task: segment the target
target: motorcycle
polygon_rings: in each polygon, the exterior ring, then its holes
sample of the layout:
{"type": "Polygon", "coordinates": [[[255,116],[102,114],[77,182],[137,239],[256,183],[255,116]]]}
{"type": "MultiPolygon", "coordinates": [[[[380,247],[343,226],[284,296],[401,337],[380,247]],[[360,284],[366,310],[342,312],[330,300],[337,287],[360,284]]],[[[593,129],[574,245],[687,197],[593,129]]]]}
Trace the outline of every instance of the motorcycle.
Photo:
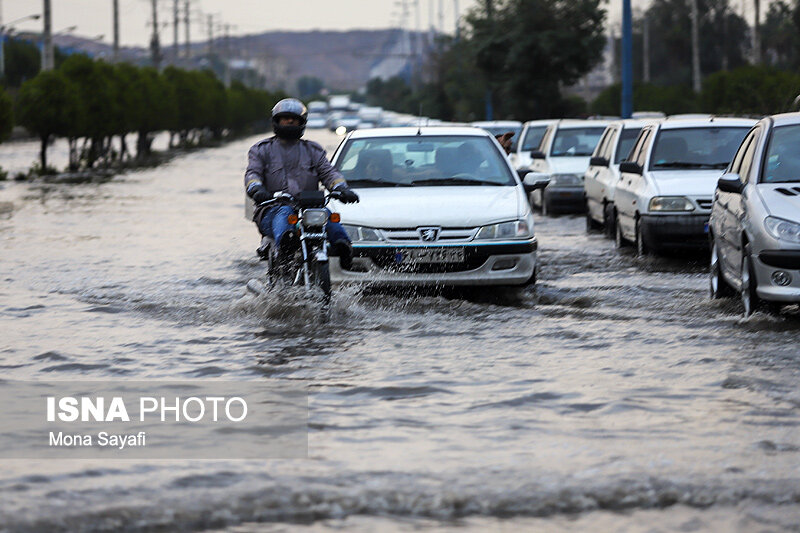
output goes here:
{"type": "Polygon", "coordinates": [[[275,193],[274,197],[258,205],[258,210],[280,205],[290,205],[295,213],[288,217],[293,233],[282,237],[297,239],[299,246],[288,256],[279,261],[277,247],[272,239],[268,239],[267,248],[258,252],[267,263],[267,288],[255,279],[248,282],[248,289],[258,294],[279,286],[303,286],[307,292],[321,294],[324,304],[330,303],[331,285],[328,261],[329,244],[327,240],[326,229],[328,222],[339,222],[339,214],[330,212],[326,207],[331,199],[340,199],[340,193],[336,190],[326,195],[324,191],[306,191],[299,193],[296,197],[284,192],[275,193]]]}

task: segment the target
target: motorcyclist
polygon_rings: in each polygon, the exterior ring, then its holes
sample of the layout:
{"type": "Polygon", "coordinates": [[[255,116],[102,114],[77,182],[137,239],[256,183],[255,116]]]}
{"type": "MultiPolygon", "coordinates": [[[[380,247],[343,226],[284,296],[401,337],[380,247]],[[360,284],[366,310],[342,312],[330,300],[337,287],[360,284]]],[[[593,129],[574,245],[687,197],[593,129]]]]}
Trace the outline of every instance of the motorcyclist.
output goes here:
{"type": "MultiPolygon", "coordinates": [[[[307,109],[300,100],[288,98],[279,101],[272,109],[272,122],[275,135],[258,142],[249,149],[248,164],[244,179],[246,192],[256,205],[271,199],[276,192],[285,192],[295,196],[302,191],[317,191],[320,182],[330,191],[337,191],[342,202],[351,203],[360,201],[358,195],[350,189],[341,173],[330,164],[326,157],[324,149],[317,143],[302,138],[307,120],[307,109]]],[[[272,205],[268,207],[257,207],[253,218],[263,238],[257,253],[263,258],[268,252],[270,241],[274,240],[280,262],[292,255],[299,244],[287,217],[295,212],[289,205],[272,205]]],[[[331,245],[330,255],[339,256],[342,267],[346,269],[350,267],[352,255],[351,242],[340,223],[327,222],[327,237],[331,245]]]]}

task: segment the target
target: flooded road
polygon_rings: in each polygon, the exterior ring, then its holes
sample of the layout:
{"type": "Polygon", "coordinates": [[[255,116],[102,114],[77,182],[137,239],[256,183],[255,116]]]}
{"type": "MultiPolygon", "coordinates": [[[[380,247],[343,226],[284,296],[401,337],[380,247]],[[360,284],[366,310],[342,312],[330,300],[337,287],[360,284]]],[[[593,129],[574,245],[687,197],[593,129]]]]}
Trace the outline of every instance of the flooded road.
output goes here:
{"type": "MultiPolygon", "coordinates": [[[[104,183],[0,183],[0,365],[5,380],[94,380],[205,379],[289,381],[309,388],[309,459],[249,461],[118,461],[12,460],[0,462],[0,531],[451,531],[800,531],[800,319],[797,310],[742,319],[737,303],[708,301],[705,258],[637,258],[597,234],[586,236],[582,217],[536,218],[543,268],[536,288],[415,295],[371,292],[348,286],[335,291],[330,322],[321,324],[315,310],[295,295],[256,297],[244,290],[247,280],[260,275],[255,227],[243,218],[242,178],[250,138],[219,148],[191,152],[160,167],[122,175],[104,183]]],[[[338,141],[333,135],[311,132],[331,152],[338,141]]],[[[15,145],[0,145],[0,166],[11,151],[15,145]]]]}

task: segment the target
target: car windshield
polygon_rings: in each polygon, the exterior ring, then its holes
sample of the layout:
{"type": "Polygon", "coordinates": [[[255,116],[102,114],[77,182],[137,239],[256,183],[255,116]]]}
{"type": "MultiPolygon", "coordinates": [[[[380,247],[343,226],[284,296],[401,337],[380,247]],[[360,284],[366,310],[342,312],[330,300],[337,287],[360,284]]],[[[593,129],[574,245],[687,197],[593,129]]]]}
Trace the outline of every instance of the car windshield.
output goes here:
{"type": "Polygon", "coordinates": [[[568,156],[590,156],[594,150],[602,135],[605,130],[605,126],[599,127],[559,128],[554,139],[550,153],[551,157],[568,156]]]}
{"type": "Polygon", "coordinates": [[[706,127],[667,129],[662,129],[656,139],[651,158],[650,168],[657,170],[682,169],[723,169],[727,167],[750,127],[730,127],[710,126],[706,127]]]}
{"type": "Polygon", "coordinates": [[[775,183],[800,182],[800,125],[789,125],[774,128],[768,147],[761,181],[765,183],[775,183]]]}
{"type": "Polygon", "coordinates": [[[619,164],[623,160],[627,158],[633,145],[641,130],[641,128],[628,128],[622,130],[620,136],[616,154],[615,157],[615,163],[619,164]]]}
{"type": "Polygon", "coordinates": [[[544,125],[542,126],[529,127],[523,140],[522,149],[524,151],[531,151],[537,149],[548,126],[544,125]]]}
{"type": "Polygon", "coordinates": [[[363,187],[442,186],[473,185],[512,186],[517,184],[504,156],[489,138],[473,136],[408,136],[404,137],[380,137],[352,139],[343,147],[341,155],[336,161],[336,166],[342,173],[351,187],[363,187]]]}
{"type": "Polygon", "coordinates": [[[486,131],[495,136],[510,132],[514,133],[514,136],[512,138],[512,143],[511,150],[515,152],[521,129],[521,126],[483,126],[480,128],[486,131]]]}

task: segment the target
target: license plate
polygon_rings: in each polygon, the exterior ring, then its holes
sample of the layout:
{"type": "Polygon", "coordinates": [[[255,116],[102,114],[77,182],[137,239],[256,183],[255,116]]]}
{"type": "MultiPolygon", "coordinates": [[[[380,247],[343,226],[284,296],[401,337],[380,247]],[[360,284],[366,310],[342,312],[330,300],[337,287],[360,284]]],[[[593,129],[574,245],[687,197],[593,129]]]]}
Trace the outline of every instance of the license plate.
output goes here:
{"type": "Polygon", "coordinates": [[[396,252],[395,259],[397,263],[456,263],[464,261],[464,248],[453,247],[455,248],[415,248],[399,250],[396,252]]]}

